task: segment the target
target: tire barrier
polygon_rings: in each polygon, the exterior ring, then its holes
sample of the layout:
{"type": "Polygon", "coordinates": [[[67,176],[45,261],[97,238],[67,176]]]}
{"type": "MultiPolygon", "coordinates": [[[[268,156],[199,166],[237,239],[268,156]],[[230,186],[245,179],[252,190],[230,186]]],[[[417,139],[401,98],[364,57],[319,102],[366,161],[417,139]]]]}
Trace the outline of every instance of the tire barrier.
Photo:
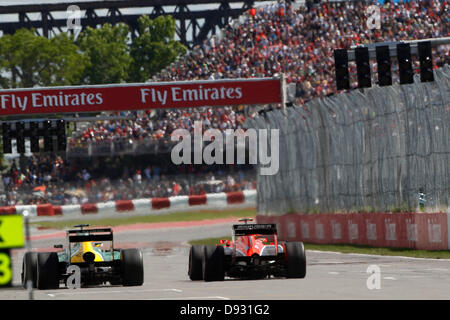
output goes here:
{"type": "Polygon", "coordinates": [[[124,200],[111,201],[98,203],[89,203],[77,205],[61,205],[63,206],[49,204],[35,205],[21,205],[4,207],[0,207],[0,215],[5,214],[22,214],[26,209],[30,217],[53,216],[83,215],[125,213],[130,213],[135,212],[144,214],[149,213],[166,213],[170,212],[211,209],[244,208],[256,208],[256,190],[245,190],[245,191],[211,194],[188,196],[178,196],[162,198],[124,200]]]}

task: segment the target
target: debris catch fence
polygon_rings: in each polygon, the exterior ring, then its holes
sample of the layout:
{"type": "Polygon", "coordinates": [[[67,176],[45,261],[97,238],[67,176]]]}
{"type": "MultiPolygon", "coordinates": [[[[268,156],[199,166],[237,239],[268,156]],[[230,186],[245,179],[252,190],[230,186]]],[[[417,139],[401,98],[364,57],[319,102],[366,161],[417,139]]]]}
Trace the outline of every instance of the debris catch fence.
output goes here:
{"type": "Polygon", "coordinates": [[[296,106],[281,110],[275,110],[248,120],[246,126],[262,129],[279,129],[279,172],[274,175],[258,175],[258,212],[264,215],[278,215],[291,212],[306,213],[369,212],[411,212],[420,211],[419,196],[426,201],[423,211],[446,212],[450,204],[450,66],[435,70],[435,82],[421,83],[416,75],[414,84],[370,88],[363,91],[357,90],[321,99],[315,99],[300,107],[296,106]]]}

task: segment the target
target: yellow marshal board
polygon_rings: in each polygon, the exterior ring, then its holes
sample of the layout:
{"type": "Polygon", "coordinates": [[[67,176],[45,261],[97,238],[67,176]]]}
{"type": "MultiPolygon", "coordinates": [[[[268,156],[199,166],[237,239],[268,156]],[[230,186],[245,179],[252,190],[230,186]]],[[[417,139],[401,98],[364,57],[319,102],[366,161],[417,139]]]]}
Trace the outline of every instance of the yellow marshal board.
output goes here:
{"type": "Polygon", "coordinates": [[[0,288],[3,287],[7,287],[11,286],[12,282],[12,277],[13,273],[12,270],[11,259],[10,250],[8,249],[0,249],[0,288]]]}
{"type": "Polygon", "coordinates": [[[24,246],[23,223],[23,219],[22,215],[0,215],[0,248],[20,248],[24,246]]]}

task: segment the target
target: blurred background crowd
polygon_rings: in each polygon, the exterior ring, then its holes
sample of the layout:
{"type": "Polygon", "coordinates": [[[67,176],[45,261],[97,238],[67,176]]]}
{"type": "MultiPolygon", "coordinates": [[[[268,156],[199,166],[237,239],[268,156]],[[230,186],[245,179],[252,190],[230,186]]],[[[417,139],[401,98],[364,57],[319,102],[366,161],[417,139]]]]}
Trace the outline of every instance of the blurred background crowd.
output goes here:
{"type": "Polygon", "coordinates": [[[15,161],[7,172],[2,175],[2,182],[6,192],[0,195],[0,205],[4,206],[20,204],[36,204],[51,203],[56,205],[93,203],[116,200],[129,200],[143,198],[155,198],[182,195],[199,195],[209,193],[228,192],[255,189],[256,185],[254,171],[244,166],[223,166],[191,165],[169,166],[150,165],[143,160],[137,161],[134,157],[118,158],[119,157],[89,159],[89,161],[65,161],[59,156],[33,156],[27,158],[27,162],[23,169],[19,169],[15,161]]]}

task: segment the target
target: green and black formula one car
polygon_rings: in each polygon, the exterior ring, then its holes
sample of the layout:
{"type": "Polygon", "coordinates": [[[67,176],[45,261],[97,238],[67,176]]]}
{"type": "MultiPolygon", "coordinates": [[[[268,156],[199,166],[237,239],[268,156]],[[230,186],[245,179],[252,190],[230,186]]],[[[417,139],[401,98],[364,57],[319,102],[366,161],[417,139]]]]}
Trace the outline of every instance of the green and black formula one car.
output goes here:
{"type": "Polygon", "coordinates": [[[67,230],[67,236],[68,244],[66,248],[62,245],[53,246],[61,251],[55,252],[28,252],[24,255],[22,267],[22,283],[26,288],[30,281],[33,288],[44,289],[58,289],[61,283],[65,285],[73,270],[79,268],[80,274],[80,287],[107,284],[129,286],[140,286],[144,283],[143,255],[140,249],[133,248],[129,249],[120,249],[114,248],[112,228],[92,228],[84,229],[90,225],[82,224],[73,227],[78,229],[67,230]]]}

